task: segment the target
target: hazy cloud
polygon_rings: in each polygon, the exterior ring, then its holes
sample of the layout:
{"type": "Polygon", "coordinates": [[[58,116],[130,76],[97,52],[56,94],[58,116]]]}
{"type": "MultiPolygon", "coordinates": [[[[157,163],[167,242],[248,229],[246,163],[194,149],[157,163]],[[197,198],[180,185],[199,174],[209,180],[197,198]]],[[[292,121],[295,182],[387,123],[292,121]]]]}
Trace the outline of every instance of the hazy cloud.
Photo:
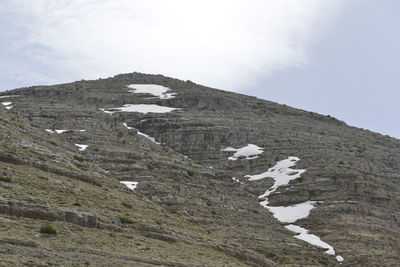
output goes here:
{"type": "Polygon", "coordinates": [[[199,1],[181,0],[100,0],[3,0],[0,4],[1,49],[0,54],[4,59],[0,64],[1,69],[18,72],[20,68],[36,79],[32,82],[39,83],[65,81],[81,78],[87,79],[110,76],[115,74],[136,71],[151,73],[160,73],[225,89],[238,91],[261,75],[265,76],[277,70],[301,66],[307,63],[309,44],[318,37],[335,15],[340,4],[340,0],[206,0],[199,1]]]}

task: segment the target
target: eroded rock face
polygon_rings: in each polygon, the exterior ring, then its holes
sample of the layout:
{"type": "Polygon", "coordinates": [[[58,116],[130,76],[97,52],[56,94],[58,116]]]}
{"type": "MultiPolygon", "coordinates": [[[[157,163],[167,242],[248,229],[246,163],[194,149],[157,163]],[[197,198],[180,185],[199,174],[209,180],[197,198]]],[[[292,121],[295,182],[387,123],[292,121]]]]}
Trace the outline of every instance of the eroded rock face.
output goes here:
{"type": "Polygon", "coordinates": [[[0,214],[26,218],[38,220],[53,221],[64,221],[85,227],[95,228],[98,226],[97,217],[95,214],[89,212],[85,212],[73,210],[68,210],[62,209],[56,210],[56,209],[41,205],[33,205],[28,203],[24,203],[18,202],[11,200],[7,200],[3,198],[0,198],[0,214]]]}
{"type": "MultiPolygon", "coordinates": [[[[75,157],[74,164],[87,173],[80,176],[64,167],[59,174],[85,182],[96,181],[95,186],[101,186],[110,179],[139,182],[136,191],[168,212],[182,216],[213,234],[226,237],[240,245],[239,251],[252,250],[249,262],[282,265],[294,263],[308,265],[327,263],[335,265],[335,259],[323,256],[320,250],[295,239],[264,209],[258,205],[257,199],[273,182],[268,180],[249,182],[244,176],[265,172],[278,161],[293,156],[301,158],[296,167],[308,170],[300,178],[274,192],[269,198],[270,205],[286,206],[311,200],[319,203],[311,212],[310,216],[298,222],[330,244],[345,258],[345,265],[391,265],[399,262],[400,238],[399,224],[400,210],[400,140],[352,127],[334,118],[285,106],[251,97],[218,90],[162,76],[133,73],[95,81],[84,81],[61,85],[18,89],[6,94],[21,95],[13,99],[13,108],[10,112],[18,113],[40,129],[59,129],[70,130],[61,134],[42,133],[56,142],[75,157]],[[130,93],[127,84],[160,84],[170,88],[175,97],[166,99],[155,98],[150,95],[130,93]],[[125,112],[105,113],[101,109],[111,110],[127,104],[145,104],[172,107],[178,110],[166,113],[137,113],[125,112]],[[243,147],[251,143],[263,148],[264,152],[254,159],[227,160],[233,153],[221,150],[227,147],[243,147]],[[139,135],[138,131],[152,137],[163,145],[158,145],[139,135]],[[79,152],[74,144],[89,145],[85,151],[79,152]],[[88,172],[98,173],[93,178],[88,172]]],[[[93,218],[65,211],[63,220],[84,226],[97,224],[93,218]]],[[[9,153],[0,155],[4,162],[23,164],[28,160],[9,153]]],[[[243,258],[241,254],[228,248],[219,250],[243,258]]],[[[55,168],[42,162],[53,173],[55,168]]]]}

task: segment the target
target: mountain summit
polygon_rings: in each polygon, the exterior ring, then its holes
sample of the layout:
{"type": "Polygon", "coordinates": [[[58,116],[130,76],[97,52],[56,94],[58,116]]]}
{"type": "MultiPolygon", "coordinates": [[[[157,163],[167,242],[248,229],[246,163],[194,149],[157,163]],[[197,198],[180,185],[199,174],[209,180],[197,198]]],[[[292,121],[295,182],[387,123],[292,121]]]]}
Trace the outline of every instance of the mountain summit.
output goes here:
{"type": "Polygon", "coordinates": [[[334,118],[243,95],[215,89],[159,75],[132,73],[118,75],[112,78],[49,86],[35,86],[0,93],[0,249],[0,258],[4,266],[277,266],[397,266],[400,258],[400,140],[350,126],[334,118]]]}

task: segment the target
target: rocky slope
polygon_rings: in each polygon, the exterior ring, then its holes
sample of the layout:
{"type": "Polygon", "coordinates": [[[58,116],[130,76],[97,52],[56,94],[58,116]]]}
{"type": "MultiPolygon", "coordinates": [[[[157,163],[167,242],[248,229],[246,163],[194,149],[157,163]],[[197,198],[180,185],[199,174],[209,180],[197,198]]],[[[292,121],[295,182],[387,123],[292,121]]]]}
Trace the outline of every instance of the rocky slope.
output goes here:
{"type": "Polygon", "coordinates": [[[26,264],[148,266],[158,265],[175,266],[305,266],[340,265],[335,256],[340,254],[344,259],[342,266],[396,266],[400,259],[400,140],[348,126],[337,119],[246,96],[214,89],[162,76],[131,73],[94,81],[82,81],[63,85],[31,87],[0,93],[0,101],[11,109],[0,108],[1,136],[0,175],[10,178],[10,182],[0,181],[1,257],[7,266],[26,264]],[[324,249],[295,238],[295,234],[284,227],[287,223],[278,221],[269,210],[258,204],[266,198],[257,199],[274,184],[271,178],[250,181],[246,175],[255,175],[265,172],[278,162],[292,156],[300,159],[293,168],[306,170],[301,176],[278,188],[268,196],[269,206],[282,207],[313,201],[310,215],[297,220],[295,224],[305,228],[335,249],[335,255],[324,254],[324,249]],[[170,88],[173,95],[162,94],[157,97],[126,87],[132,84],[155,84],[170,88]],[[249,159],[244,156],[229,160],[235,152],[226,147],[241,148],[253,144],[261,148],[262,153],[249,159]],[[58,230],[58,235],[50,236],[39,233],[39,227],[50,220],[58,230]],[[130,190],[118,181],[138,182],[137,189],[130,190]],[[120,111],[150,108],[154,111],[147,113],[120,111]],[[163,107],[178,108],[170,112],[157,113],[163,107]]]}

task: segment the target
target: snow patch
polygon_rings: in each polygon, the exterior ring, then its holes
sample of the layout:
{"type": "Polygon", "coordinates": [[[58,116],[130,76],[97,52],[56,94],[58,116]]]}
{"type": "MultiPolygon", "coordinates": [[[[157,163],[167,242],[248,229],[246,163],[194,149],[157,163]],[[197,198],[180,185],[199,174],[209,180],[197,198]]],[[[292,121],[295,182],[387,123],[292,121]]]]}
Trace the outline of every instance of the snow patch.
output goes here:
{"type": "Polygon", "coordinates": [[[123,123],[123,126],[127,128],[128,130],[135,129],[137,130],[138,135],[142,136],[151,141],[159,145],[162,143],[157,142],[154,137],[152,137],[146,134],[141,132],[137,129],[133,127],[128,126],[127,123],[123,123]]]}
{"type": "Polygon", "coordinates": [[[236,149],[231,147],[228,147],[224,149],[222,149],[222,151],[231,152],[235,152],[233,156],[227,158],[230,160],[234,161],[241,157],[245,157],[245,159],[254,159],[259,157],[257,156],[261,154],[265,151],[262,150],[265,148],[261,148],[256,145],[252,144],[248,144],[247,146],[240,148],[236,149]]]}
{"type": "Polygon", "coordinates": [[[75,144],[75,147],[76,145],[79,149],[79,151],[85,151],[87,149],[88,145],[79,144],[75,144]]]}
{"type": "Polygon", "coordinates": [[[345,260],[344,259],[342,256],[338,255],[337,257],[336,255],[336,260],[341,263],[345,260]]]}
{"type": "Polygon", "coordinates": [[[18,97],[20,96],[18,95],[3,95],[5,96],[0,96],[0,99],[3,98],[18,97]]]}
{"type": "Polygon", "coordinates": [[[110,111],[106,109],[99,109],[105,113],[109,114],[113,114],[114,113],[118,111],[110,111]]]}
{"type": "Polygon", "coordinates": [[[309,234],[307,229],[291,224],[286,226],[285,227],[285,228],[297,234],[295,237],[308,243],[317,246],[328,249],[324,252],[330,255],[335,255],[335,252],[333,247],[326,243],[321,240],[318,236],[311,234],[309,234]]]}
{"type": "Polygon", "coordinates": [[[57,134],[61,134],[68,131],[69,130],[56,130],[46,129],[44,130],[52,134],[57,133],[57,134]]]}
{"type": "Polygon", "coordinates": [[[141,132],[138,130],[136,131],[138,131],[138,135],[140,135],[153,142],[159,145],[162,143],[157,142],[154,137],[152,137],[146,134],[141,132]]]}
{"type": "Polygon", "coordinates": [[[13,108],[12,105],[11,107],[12,102],[1,102],[1,103],[5,108],[9,110],[13,108]]]}
{"type": "Polygon", "coordinates": [[[45,129],[45,131],[50,133],[53,134],[55,133],[60,134],[70,131],[73,131],[86,132],[86,130],[57,130],[45,129]]]}
{"type": "Polygon", "coordinates": [[[124,181],[120,181],[120,183],[125,185],[131,190],[135,190],[138,184],[138,182],[124,181]]]}
{"type": "Polygon", "coordinates": [[[262,202],[260,204],[271,212],[275,218],[284,223],[292,223],[300,219],[301,219],[305,218],[309,216],[310,212],[314,207],[314,205],[317,201],[307,201],[305,202],[285,207],[283,206],[279,206],[275,207],[271,206],[263,205],[262,202]]]}
{"type": "Polygon", "coordinates": [[[244,177],[249,178],[249,181],[254,181],[266,178],[273,178],[275,182],[271,188],[270,188],[262,195],[258,198],[264,198],[268,196],[272,193],[276,191],[279,186],[286,185],[292,180],[299,178],[306,170],[297,170],[289,168],[293,166],[300,160],[296,157],[289,157],[289,158],[278,162],[274,167],[268,169],[268,171],[257,175],[247,175],[244,177]]]}
{"type": "MultiPolygon", "coordinates": [[[[283,223],[293,223],[300,219],[308,217],[316,202],[317,201],[308,201],[288,206],[268,206],[269,202],[268,197],[277,190],[279,186],[288,185],[293,180],[298,178],[307,170],[293,169],[292,168],[300,159],[296,157],[289,157],[289,158],[278,162],[273,167],[268,169],[268,171],[257,175],[248,175],[244,176],[250,181],[254,181],[266,178],[270,178],[274,179],[274,184],[263,194],[258,197],[261,199],[260,205],[269,210],[276,219],[283,223]]],[[[291,224],[284,227],[297,234],[295,237],[316,246],[318,246],[326,249],[325,253],[331,255],[335,255],[334,248],[321,240],[318,236],[308,233],[308,230],[296,225],[291,224]]],[[[336,257],[337,262],[342,262],[344,259],[340,255],[336,257]]]]}
{"type": "Polygon", "coordinates": [[[234,177],[232,177],[233,182],[240,183],[240,180],[234,177]]]}
{"type": "Polygon", "coordinates": [[[69,130],[56,130],[54,131],[58,134],[61,134],[68,131],[69,130]]]}
{"type": "Polygon", "coordinates": [[[168,93],[170,90],[170,88],[154,84],[132,84],[127,86],[129,88],[133,90],[128,91],[132,93],[146,94],[150,94],[161,99],[168,99],[175,98],[176,93],[168,93]]]}
{"type": "Polygon", "coordinates": [[[99,109],[106,113],[111,114],[118,112],[135,112],[147,114],[148,113],[167,113],[175,110],[179,110],[179,108],[174,108],[152,104],[126,104],[119,108],[115,108],[99,109]]]}
{"type": "Polygon", "coordinates": [[[123,126],[127,128],[129,130],[136,129],[133,127],[131,127],[126,124],[128,123],[123,123],[123,126]]]}

